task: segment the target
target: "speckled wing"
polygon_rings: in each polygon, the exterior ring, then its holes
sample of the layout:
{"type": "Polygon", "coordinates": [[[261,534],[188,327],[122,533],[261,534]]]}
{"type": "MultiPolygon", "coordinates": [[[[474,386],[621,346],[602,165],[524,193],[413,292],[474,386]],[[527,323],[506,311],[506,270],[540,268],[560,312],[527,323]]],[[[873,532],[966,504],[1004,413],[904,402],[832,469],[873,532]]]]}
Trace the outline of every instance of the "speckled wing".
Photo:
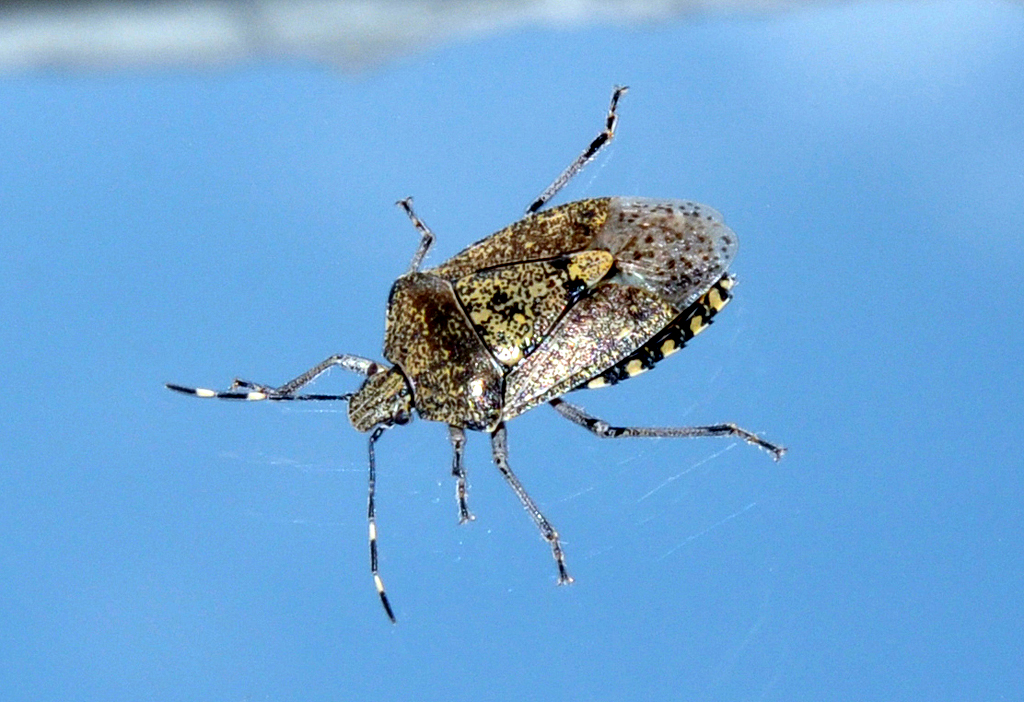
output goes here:
{"type": "Polygon", "coordinates": [[[679,314],[674,307],[650,292],[635,287],[614,284],[600,286],[592,295],[581,300],[569,310],[553,332],[546,337],[539,347],[505,378],[505,396],[502,418],[509,419],[577,387],[629,355],[672,321],[679,314]]]}
{"type": "Polygon", "coordinates": [[[700,297],[724,274],[737,252],[738,240],[733,231],[725,226],[719,213],[706,206],[686,201],[618,197],[609,199],[606,220],[591,244],[591,248],[607,250],[615,256],[618,273],[614,282],[645,289],[659,296],[681,311],[700,297]]]}
{"type": "Polygon", "coordinates": [[[569,203],[531,215],[470,246],[429,272],[453,281],[481,271],[510,264],[547,259],[589,248],[608,217],[609,205],[614,198],[596,198],[569,203]]]}
{"type": "Polygon", "coordinates": [[[540,345],[506,377],[503,418],[508,419],[575,388],[629,357],[665,328],[723,277],[737,250],[738,240],[714,210],[696,203],[638,198],[609,198],[606,220],[591,243],[592,248],[610,251],[615,257],[614,273],[573,306],[540,345]]]}
{"type": "Polygon", "coordinates": [[[547,260],[513,264],[484,270],[464,277],[454,283],[455,292],[474,328],[495,359],[507,367],[513,367],[530,354],[569,307],[586,294],[609,272],[615,260],[608,251],[590,250],[555,257],[547,260]]]}

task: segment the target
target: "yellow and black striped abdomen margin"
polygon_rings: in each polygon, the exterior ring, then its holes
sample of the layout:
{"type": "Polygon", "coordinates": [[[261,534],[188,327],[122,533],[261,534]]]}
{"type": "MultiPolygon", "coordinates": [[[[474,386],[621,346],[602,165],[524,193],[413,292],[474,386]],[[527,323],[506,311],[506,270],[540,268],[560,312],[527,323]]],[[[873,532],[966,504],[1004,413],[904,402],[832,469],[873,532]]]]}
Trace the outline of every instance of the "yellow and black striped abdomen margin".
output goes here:
{"type": "Polygon", "coordinates": [[[712,319],[731,299],[731,289],[734,285],[735,278],[726,273],[702,296],[679,315],[661,331],[640,348],[614,365],[575,389],[606,387],[640,374],[652,368],[663,359],[683,348],[686,342],[701,332],[711,323],[712,319]]]}

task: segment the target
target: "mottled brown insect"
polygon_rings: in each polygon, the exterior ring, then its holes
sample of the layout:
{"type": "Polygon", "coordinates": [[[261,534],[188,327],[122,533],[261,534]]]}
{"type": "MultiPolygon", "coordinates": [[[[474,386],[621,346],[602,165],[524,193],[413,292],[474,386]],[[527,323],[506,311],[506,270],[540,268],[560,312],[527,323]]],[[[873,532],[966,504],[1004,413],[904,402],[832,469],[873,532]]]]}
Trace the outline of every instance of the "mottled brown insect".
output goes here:
{"type": "Polygon", "coordinates": [[[666,428],[614,427],[560,398],[569,391],[610,385],[648,370],[705,328],[730,299],[734,279],[726,271],[737,250],[737,238],[713,209],[691,202],[630,197],[595,198],[540,210],[614,135],[617,103],[626,88],[615,88],[604,130],[527,210],[527,217],[480,241],[435,268],[420,272],[420,266],[433,241],[432,231],[415,216],[409,199],[399,202],[422,236],[408,272],[395,281],[388,301],[384,353],[391,366],[348,354],[333,356],[283,386],[274,387],[238,380],[225,392],[168,384],[169,389],[201,397],[252,400],[348,400],[350,422],[359,431],[370,432],[368,510],[371,570],[379,597],[390,619],[396,620],[378,572],[375,512],[375,443],[386,429],[409,422],[414,411],[423,419],[447,423],[454,451],[453,466],[461,522],[470,521],[463,456],[466,429],[489,432],[496,465],[551,546],[558,570],[558,584],[571,583],[558,535],[509,467],[505,422],[541,404],[550,404],[560,415],[602,437],[675,437],[734,436],[765,449],[778,460],[786,450],[732,424],[666,428]],[[357,392],[345,395],[299,394],[299,390],[336,365],[367,377],[357,392]]]}

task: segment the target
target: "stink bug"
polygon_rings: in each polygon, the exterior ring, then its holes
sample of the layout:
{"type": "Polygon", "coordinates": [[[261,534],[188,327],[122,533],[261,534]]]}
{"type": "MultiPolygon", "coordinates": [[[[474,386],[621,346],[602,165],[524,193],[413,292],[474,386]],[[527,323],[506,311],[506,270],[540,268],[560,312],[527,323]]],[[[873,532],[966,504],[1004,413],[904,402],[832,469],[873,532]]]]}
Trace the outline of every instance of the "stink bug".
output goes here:
{"type": "Polygon", "coordinates": [[[625,86],[613,93],[604,129],[578,158],[527,208],[525,218],[469,247],[432,270],[419,269],[435,237],[414,213],[410,198],[399,202],[422,238],[407,273],[396,279],[388,299],[384,353],[391,366],[353,355],[335,355],[278,388],[237,379],[226,392],[168,384],[169,389],[194,396],[256,401],[347,401],[350,422],[358,431],[369,432],[368,516],[371,576],[389,619],[396,620],[378,570],[375,510],[375,443],[389,427],[408,423],[413,415],[447,424],[454,452],[453,465],[460,522],[471,521],[463,459],[466,429],[490,433],[494,462],[553,550],[560,584],[571,583],[558,534],[525,490],[509,466],[505,422],[545,402],[563,417],[603,438],[734,436],[768,451],[777,461],[786,451],[731,423],[691,427],[614,427],[561,398],[567,391],[611,385],[649,369],[707,327],[730,299],[734,278],[726,271],[737,250],[737,238],[713,209],[690,202],[629,197],[593,198],[542,210],[545,204],[613,138],[617,121],[616,108],[625,86]],[[300,390],[334,366],[366,377],[358,391],[342,395],[300,394],[300,390]]]}

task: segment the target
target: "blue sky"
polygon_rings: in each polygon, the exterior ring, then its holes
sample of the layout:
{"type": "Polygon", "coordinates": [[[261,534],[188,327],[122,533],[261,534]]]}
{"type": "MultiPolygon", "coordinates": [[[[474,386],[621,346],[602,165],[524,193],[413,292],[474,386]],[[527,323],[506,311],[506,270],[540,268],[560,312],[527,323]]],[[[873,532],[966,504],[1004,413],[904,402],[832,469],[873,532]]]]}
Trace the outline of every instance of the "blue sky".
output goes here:
{"type": "MultiPolygon", "coordinates": [[[[5,382],[0,430],[0,689],[7,700],[605,699],[826,700],[1015,699],[1023,685],[1021,537],[1024,291],[1024,9],[1011,3],[861,4],[563,33],[532,29],[441,47],[352,77],[310,64],[284,62],[209,70],[27,75],[0,80],[0,346],[5,382]],[[485,435],[471,434],[467,458],[475,523],[458,527],[446,428],[422,421],[386,434],[377,450],[381,565],[400,623],[388,624],[375,597],[366,559],[366,447],[339,405],[293,407],[194,401],[163,390],[164,381],[223,387],[234,377],[280,383],[337,351],[380,357],[386,294],[416,248],[417,235],[393,202],[409,195],[438,237],[429,265],[512,221],[600,128],[611,86],[629,83],[616,143],[559,196],[637,195],[693,199],[717,208],[740,237],[735,300],[705,335],[642,378],[572,399],[614,423],[664,425],[734,421],[791,448],[782,463],[728,440],[600,442],[543,407],[509,423],[511,465],[563,536],[575,586],[556,589],[549,551],[491,464],[485,435]]],[[[344,392],[358,382],[339,373],[317,384],[317,392],[344,392]]]]}

